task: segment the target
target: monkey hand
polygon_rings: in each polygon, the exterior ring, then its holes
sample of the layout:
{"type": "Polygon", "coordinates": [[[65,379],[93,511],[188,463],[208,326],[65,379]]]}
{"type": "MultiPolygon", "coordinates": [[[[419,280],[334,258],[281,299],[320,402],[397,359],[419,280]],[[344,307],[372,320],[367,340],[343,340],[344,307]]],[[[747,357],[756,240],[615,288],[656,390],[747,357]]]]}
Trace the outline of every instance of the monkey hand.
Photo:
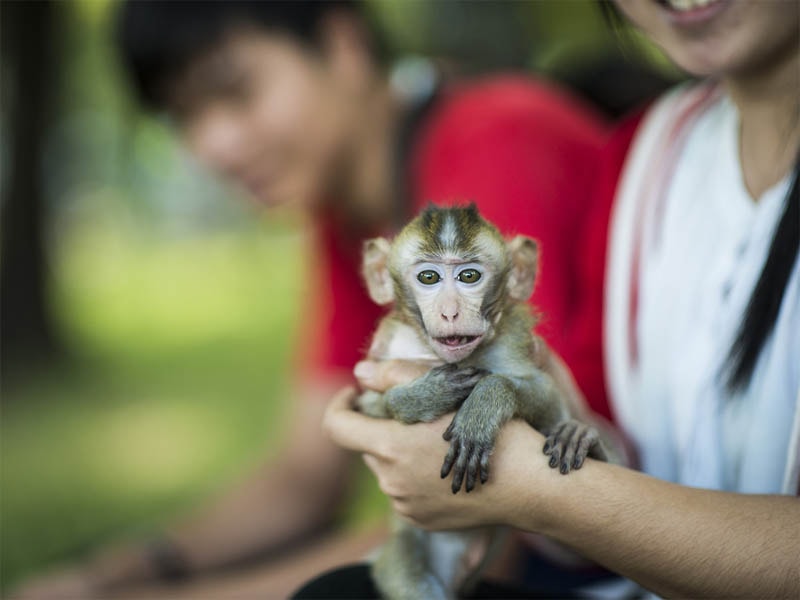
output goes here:
{"type": "Polygon", "coordinates": [[[474,367],[459,367],[455,364],[445,364],[431,369],[424,376],[409,384],[392,388],[386,392],[385,398],[389,413],[396,419],[407,424],[418,422],[431,422],[442,415],[457,409],[470,394],[477,383],[488,374],[488,371],[474,367]]]}
{"type": "Polygon", "coordinates": [[[505,377],[495,374],[489,374],[479,381],[459,410],[448,428],[443,435],[444,439],[451,442],[450,449],[445,457],[440,476],[444,478],[453,470],[452,490],[454,494],[460,490],[462,483],[466,477],[465,490],[469,492],[474,489],[479,476],[482,484],[489,479],[489,460],[495,445],[495,441],[501,428],[514,414],[516,403],[516,394],[513,384],[505,377]]]}
{"type": "Polygon", "coordinates": [[[441,477],[445,479],[452,469],[453,477],[451,490],[455,494],[461,489],[462,483],[466,479],[465,488],[466,492],[472,491],[475,487],[479,476],[482,484],[488,482],[489,470],[489,461],[494,445],[494,436],[487,435],[482,429],[473,427],[471,421],[460,419],[460,414],[457,414],[443,435],[444,439],[451,442],[451,444],[441,469],[441,477]]]}
{"type": "Polygon", "coordinates": [[[573,419],[568,419],[555,426],[548,435],[543,450],[544,454],[550,456],[549,467],[554,468],[559,467],[561,474],[568,474],[571,469],[579,469],[588,455],[601,460],[607,460],[605,451],[600,441],[598,432],[595,428],[573,419]]]}
{"type": "Polygon", "coordinates": [[[443,436],[445,440],[450,442],[450,447],[445,457],[441,470],[441,477],[445,479],[452,470],[453,476],[451,489],[454,494],[460,490],[465,479],[465,489],[468,493],[475,488],[479,476],[482,485],[488,481],[489,473],[489,460],[495,445],[495,439],[500,427],[500,422],[495,426],[489,426],[478,418],[474,418],[474,412],[460,410],[455,416],[443,436]]]}

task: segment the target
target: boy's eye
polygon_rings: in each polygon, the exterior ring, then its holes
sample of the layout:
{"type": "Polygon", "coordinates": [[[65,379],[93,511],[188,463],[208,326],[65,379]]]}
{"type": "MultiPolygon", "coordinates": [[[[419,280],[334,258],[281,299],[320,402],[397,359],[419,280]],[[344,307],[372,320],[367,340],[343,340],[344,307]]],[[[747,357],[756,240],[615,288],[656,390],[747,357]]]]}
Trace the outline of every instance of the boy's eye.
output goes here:
{"type": "Polygon", "coordinates": [[[426,270],[419,273],[417,277],[418,281],[425,285],[432,285],[440,281],[440,276],[436,271],[430,270],[426,270]]]}
{"type": "Polygon", "coordinates": [[[458,274],[457,279],[465,283],[476,283],[481,277],[481,273],[475,269],[467,269],[458,274]]]}

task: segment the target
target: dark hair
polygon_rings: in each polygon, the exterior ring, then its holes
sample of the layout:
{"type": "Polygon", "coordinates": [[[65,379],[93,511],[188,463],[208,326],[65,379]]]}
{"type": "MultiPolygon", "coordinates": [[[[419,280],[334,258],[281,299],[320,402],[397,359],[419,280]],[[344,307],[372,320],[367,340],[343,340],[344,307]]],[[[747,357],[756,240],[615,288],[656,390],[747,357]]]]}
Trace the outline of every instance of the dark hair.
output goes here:
{"type": "Polygon", "coordinates": [[[784,209],[770,246],[769,253],[751,297],[725,365],[727,388],[732,392],[746,387],[750,380],[762,348],[774,328],[786,289],[800,246],[800,191],[798,187],[800,176],[800,155],[797,157],[794,172],[794,181],[785,201],[784,209]]]}
{"type": "Polygon", "coordinates": [[[597,0],[597,4],[606,23],[613,31],[620,32],[626,27],[627,22],[614,3],[613,0],[597,0]]]}
{"type": "MultiPolygon", "coordinates": [[[[169,80],[180,73],[191,60],[213,47],[234,27],[243,23],[290,34],[309,47],[316,47],[320,25],[324,17],[335,10],[347,10],[367,20],[365,8],[359,0],[278,0],[262,1],[228,0],[184,1],[154,0],[143,1],[127,0],[119,11],[116,30],[116,40],[124,65],[129,73],[140,99],[149,108],[163,108],[166,101],[164,87],[169,80]]],[[[377,61],[383,60],[385,48],[378,32],[372,31],[372,50],[377,61]]]]}

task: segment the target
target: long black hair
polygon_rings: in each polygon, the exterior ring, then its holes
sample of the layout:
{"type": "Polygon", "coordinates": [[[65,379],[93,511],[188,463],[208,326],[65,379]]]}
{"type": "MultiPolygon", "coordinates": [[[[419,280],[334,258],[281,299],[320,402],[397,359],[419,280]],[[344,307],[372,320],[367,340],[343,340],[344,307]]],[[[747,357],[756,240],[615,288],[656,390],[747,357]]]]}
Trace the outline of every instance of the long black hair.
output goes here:
{"type": "Polygon", "coordinates": [[[731,392],[745,388],[750,380],[760,354],[775,325],[792,270],[797,258],[800,241],[800,192],[798,188],[800,167],[800,153],[794,167],[794,181],[786,197],[784,209],[772,239],[768,255],[748,304],[725,365],[726,385],[731,392]]]}

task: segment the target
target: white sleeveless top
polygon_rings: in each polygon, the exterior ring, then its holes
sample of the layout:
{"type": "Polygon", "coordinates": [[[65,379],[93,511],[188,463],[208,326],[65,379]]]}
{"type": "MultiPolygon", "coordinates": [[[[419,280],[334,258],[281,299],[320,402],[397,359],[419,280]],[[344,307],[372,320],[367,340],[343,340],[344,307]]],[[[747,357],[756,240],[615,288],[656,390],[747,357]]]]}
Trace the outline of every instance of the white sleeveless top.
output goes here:
{"type": "Polygon", "coordinates": [[[642,470],[660,478],[692,486],[750,493],[797,493],[800,452],[800,261],[796,258],[774,329],[766,342],[747,388],[732,397],[724,387],[723,367],[748,302],[762,268],[790,186],[790,175],[753,201],[745,187],[739,162],[738,113],[719,85],[680,86],[657,103],[641,123],[625,164],[612,216],[606,280],[605,341],[606,367],[614,410],[620,424],[638,448],[642,470]]]}

